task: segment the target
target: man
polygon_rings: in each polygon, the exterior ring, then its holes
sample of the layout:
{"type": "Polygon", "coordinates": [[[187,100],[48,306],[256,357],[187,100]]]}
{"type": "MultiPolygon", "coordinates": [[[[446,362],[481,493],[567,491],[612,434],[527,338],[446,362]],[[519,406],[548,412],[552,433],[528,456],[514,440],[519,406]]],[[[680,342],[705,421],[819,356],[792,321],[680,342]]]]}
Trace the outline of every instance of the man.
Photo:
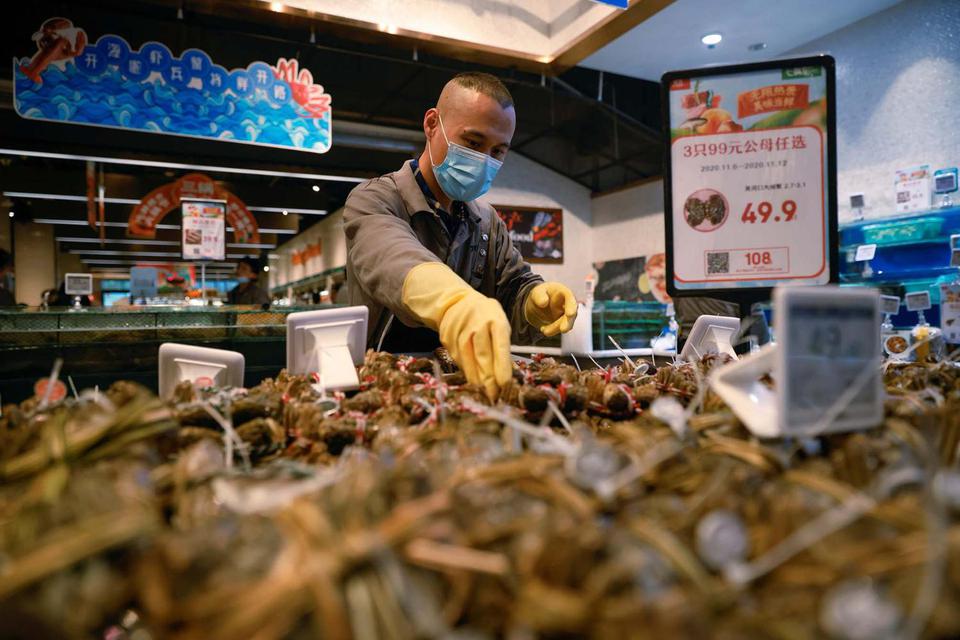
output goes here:
{"type": "Polygon", "coordinates": [[[251,305],[270,306],[271,300],[267,292],[259,286],[257,281],[262,269],[260,261],[252,257],[243,257],[237,265],[236,277],[240,283],[228,292],[227,299],[228,304],[237,305],[251,305]]]}
{"type": "Polygon", "coordinates": [[[536,330],[548,337],[572,329],[578,307],[572,292],[560,283],[544,283],[522,259],[492,206],[475,200],[487,191],[508,151],[517,120],[511,94],[497,78],[485,73],[463,73],[448,81],[435,106],[425,112],[422,126],[427,140],[423,152],[396,172],[365,182],[353,190],[345,203],[344,226],[347,243],[347,286],[350,304],[369,307],[368,346],[389,351],[424,352],[443,344],[471,382],[483,385],[491,400],[513,375],[509,349],[511,341],[531,341],[536,330]]]}
{"type": "Polygon", "coordinates": [[[4,249],[0,249],[0,307],[5,307],[16,306],[16,301],[14,295],[14,269],[13,260],[11,254],[4,249]]]}

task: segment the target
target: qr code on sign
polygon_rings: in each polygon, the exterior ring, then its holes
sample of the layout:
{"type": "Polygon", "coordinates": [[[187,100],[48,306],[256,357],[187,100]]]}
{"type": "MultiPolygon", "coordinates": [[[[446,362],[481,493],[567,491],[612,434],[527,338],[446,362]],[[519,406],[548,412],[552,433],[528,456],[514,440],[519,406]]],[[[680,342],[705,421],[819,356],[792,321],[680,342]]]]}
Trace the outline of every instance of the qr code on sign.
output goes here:
{"type": "Polygon", "coordinates": [[[729,273],[729,252],[711,252],[707,254],[707,274],[725,274],[729,273]]]}

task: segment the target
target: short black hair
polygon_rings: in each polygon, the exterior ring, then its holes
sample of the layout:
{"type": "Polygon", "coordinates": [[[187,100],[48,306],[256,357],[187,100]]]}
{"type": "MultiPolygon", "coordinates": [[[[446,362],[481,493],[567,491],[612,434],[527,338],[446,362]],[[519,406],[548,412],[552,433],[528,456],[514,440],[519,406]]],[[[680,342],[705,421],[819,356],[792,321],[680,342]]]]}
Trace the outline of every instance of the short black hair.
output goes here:
{"type": "Polygon", "coordinates": [[[242,263],[247,264],[251,269],[255,275],[259,275],[259,273],[262,269],[262,265],[261,261],[257,258],[253,256],[247,256],[240,259],[239,262],[242,263]]]}
{"type": "Polygon", "coordinates": [[[0,248],[0,271],[8,267],[13,265],[13,259],[11,254],[4,249],[0,248]]]}
{"type": "Polygon", "coordinates": [[[483,72],[465,72],[456,75],[451,81],[461,87],[472,90],[491,98],[497,101],[502,108],[506,108],[514,106],[514,102],[512,96],[507,88],[501,80],[491,74],[483,72]]]}

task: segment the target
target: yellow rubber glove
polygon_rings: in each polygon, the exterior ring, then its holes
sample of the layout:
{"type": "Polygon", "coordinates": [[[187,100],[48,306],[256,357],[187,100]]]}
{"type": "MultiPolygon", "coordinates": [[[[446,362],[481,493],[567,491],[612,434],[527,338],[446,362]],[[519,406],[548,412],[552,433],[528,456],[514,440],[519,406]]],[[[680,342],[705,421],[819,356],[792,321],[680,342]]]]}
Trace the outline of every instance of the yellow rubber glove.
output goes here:
{"type": "Polygon", "coordinates": [[[556,282],[546,282],[538,285],[531,291],[527,298],[524,310],[527,321],[542,332],[544,336],[549,337],[570,331],[574,325],[578,307],[576,299],[572,291],[564,285],[556,282]]]}
{"type": "Polygon", "coordinates": [[[404,280],[402,292],[402,303],[422,322],[439,333],[440,341],[464,372],[468,382],[482,385],[491,401],[496,401],[500,388],[512,378],[512,363],[510,355],[511,326],[499,302],[476,291],[444,264],[437,262],[421,263],[410,270],[404,280]]]}

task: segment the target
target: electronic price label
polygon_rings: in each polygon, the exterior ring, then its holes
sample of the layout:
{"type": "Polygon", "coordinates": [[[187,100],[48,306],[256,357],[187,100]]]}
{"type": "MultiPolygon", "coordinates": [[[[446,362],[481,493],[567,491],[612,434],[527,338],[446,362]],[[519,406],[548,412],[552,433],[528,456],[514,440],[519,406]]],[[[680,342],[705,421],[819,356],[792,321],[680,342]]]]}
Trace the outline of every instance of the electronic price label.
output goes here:
{"type": "Polygon", "coordinates": [[[889,315],[896,315],[899,311],[901,303],[900,296],[882,295],[880,297],[882,313],[889,315]]]}
{"type": "Polygon", "coordinates": [[[92,274],[74,273],[67,273],[65,276],[65,294],[73,296],[85,296],[92,295],[93,291],[93,278],[92,274]]]}
{"type": "Polygon", "coordinates": [[[906,293],[905,300],[907,311],[918,312],[925,311],[931,309],[932,305],[929,291],[917,291],[917,292],[906,293]]]}
{"type": "Polygon", "coordinates": [[[807,437],[820,434],[875,427],[883,418],[880,360],[880,297],[876,289],[831,287],[777,288],[774,293],[774,314],[779,342],[712,372],[709,383],[729,405],[752,433],[759,437],[807,437]],[[777,385],[772,388],[763,380],[768,373],[773,375],[777,385]]]}

